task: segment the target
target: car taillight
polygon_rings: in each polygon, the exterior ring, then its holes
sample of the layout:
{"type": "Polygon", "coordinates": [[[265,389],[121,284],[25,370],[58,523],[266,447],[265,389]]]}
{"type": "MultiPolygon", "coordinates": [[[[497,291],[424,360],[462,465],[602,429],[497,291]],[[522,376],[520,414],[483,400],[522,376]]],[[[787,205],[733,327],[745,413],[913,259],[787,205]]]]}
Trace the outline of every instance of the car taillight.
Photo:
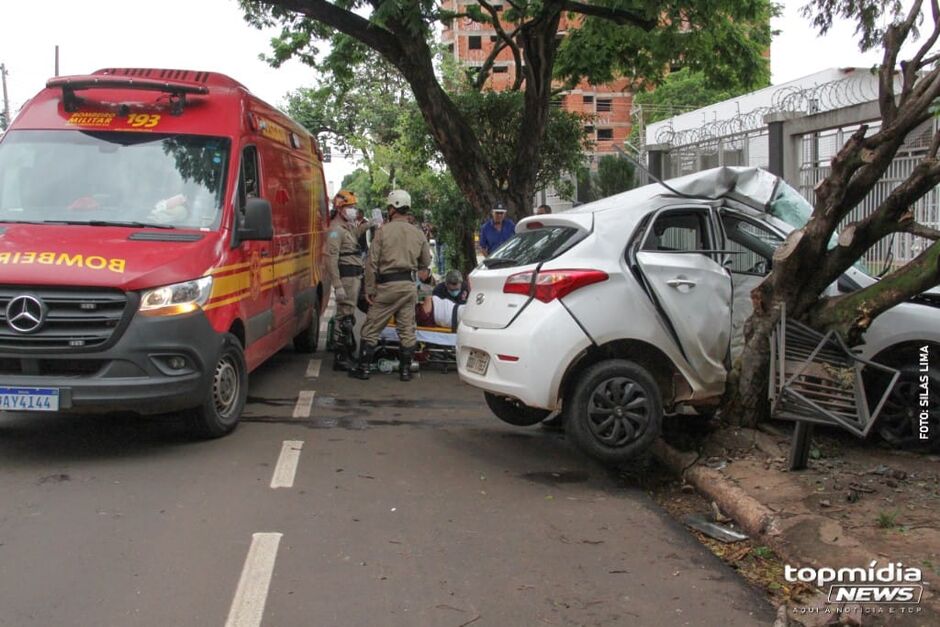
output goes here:
{"type": "Polygon", "coordinates": [[[549,302],[555,299],[559,299],[582,287],[607,280],[610,276],[605,272],[597,270],[564,269],[562,270],[548,270],[539,272],[535,281],[534,294],[531,293],[533,272],[529,271],[515,274],[508,277],[504,285],[503,293],[512,294],[531,295],[543,302],[549,302]]]}

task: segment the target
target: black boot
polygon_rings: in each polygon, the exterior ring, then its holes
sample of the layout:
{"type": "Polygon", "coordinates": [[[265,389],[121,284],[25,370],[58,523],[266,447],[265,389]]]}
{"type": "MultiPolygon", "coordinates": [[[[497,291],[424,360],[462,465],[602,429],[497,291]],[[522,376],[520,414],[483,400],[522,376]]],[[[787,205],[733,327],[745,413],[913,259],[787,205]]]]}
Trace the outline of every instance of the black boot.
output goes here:
{"type": "Polygon", "coordinates": [[[356,365],[352,361],[356,356],[355,340],[353,340],[353,348],[349,347],[352,331],[346,323],[346,316],[337,318],[334,328],[335,333],[333,337],[333,371],[339,371],[348,370],[356,365]]]}
{"type": "Polygon", "coordinates": [[[355,316],[349,315],[342,318],[340,322],[344,335],[346,350],[351,359],[357,353],[357,345],[354,332],[355,322],[355,316]]]}
{"type": "Polygon", "coordinates": [[[338,344],[334,352],[333,363],[333,371],[347,371],[354,367],[355,365],[352,360],[352,353],[349,352],[344,345],[338,344]]]}
{"type": "Polygon", "coordinates": [[[360,350],[358,363],[356,367],[349,370],[348,375],[355,378],[366,380],[370,379],[370,371],[374,357],[376,346],[363,342],[360,350]]]}
{"type": "Polygon", "coordinates": [[[399,377],[400,381],[411,381],[412,379],[411,367],[414,353],[414,347],[404,348],[403,346],[400,351],[399,377]]]}

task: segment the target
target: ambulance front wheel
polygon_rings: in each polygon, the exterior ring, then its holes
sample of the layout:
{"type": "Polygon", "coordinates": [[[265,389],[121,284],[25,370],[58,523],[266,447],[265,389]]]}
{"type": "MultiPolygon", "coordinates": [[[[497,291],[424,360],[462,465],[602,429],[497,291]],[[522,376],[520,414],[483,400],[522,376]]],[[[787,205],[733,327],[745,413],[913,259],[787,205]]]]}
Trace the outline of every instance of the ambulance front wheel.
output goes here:
{"type": "Polygon", "coordinates": [[[301,353],[312,353],[316,352],[319,342],[320,328],[320,322],[319,303],[315,303],[312,308],[311,321],[310,325],[295,337],[293,341],[295,350],[301,353]]]}
{"type": "Polygon", "coordinates": [[[210,384],[203,403],[190,411],[190,420],[196,435],[203,438],[217,438],[227,434],[234,430],[244,409],[247,397],[248,375],[242,347],[237,338],[231,334],[224,334],[222,341],[222,348],[213,369],[210,384]]]}

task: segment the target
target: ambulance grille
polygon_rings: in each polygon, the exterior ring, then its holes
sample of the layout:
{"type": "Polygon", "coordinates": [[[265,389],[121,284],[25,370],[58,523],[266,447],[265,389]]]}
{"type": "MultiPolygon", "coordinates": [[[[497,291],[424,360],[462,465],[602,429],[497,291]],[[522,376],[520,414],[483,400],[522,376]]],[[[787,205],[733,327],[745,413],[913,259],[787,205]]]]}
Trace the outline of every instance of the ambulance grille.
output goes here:
{"type": "Polygon", "coordinates": [[[64,288],[0,286],[0,349],[25,350],[53,350],[57,352],[79,352],[102,347],[108,343],[125,318],[128,301],[126,296],[122,291],[96,288],[64,288]],[[36,331],[20,332],[13,326],[30,326],[29,319],[15,320],[23,310],[23,301],[18,299],[22,296],[30,296],[40,302],[44,309],[41,323],[36,331]]]}

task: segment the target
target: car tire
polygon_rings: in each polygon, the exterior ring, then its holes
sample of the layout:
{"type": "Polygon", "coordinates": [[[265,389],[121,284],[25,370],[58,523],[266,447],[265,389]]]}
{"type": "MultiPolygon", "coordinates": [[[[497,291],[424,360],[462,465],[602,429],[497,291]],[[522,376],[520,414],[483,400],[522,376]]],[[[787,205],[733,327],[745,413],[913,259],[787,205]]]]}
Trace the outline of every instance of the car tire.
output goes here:
{"type": "Polygon", "coordinates": [[[320,332],[320,320],[319,303],[315,303],[312,308],[311,323],[300,333],[294,337],[293,342],[295,350],[300,353],[315,353],[318,347],[320,332]]]}
{"type": "Polygon", "coordinates": [[[489,408],[499,419],[514,426],[528,427],[538,424],[550,414],[549,410],[530,407],[515,399],[490,393],[484,391],[484,397],[489,408]]]}
{"type": "MultiPolygon", "coordinates": [[[[929,391],[926,408],[921,407],[921,373],[916,365],[916,361],[912,359],[903,364],[892,363],[901,372],[897,382],[888,396],[877,419],[874,429],[880,437],[894,448],[919,448],[940,449],[940,377],[933,373],[928,373],[929,391]],[[929,440],[922,440],[919,436],[920,419],[922,410],[927,410],[929,440]]],[[[869,403],[872,411],[891,379],[882,373],[870,373],[866,372],[865,382],[869,403]]]]}
{"type": "Polygon", "coordinates": [[[574,386],[565,421],[566,434],[577,447],[590,456],[606,464],[618,464],[637,457],[646,451],[662,432],[663,410],[659,387],[646,369],[634,362],[620,359],[611,359],[594,364],[582,372],[574,386]]]}
{"type": "Polygon", "coordinates": [[[231,334],[224,334],[222,342],[222,347],[211,374],[211,381],[203,403],[189,411],[189,418],[192,429],[197,437],[207,439],[221,437],[233,431],[236,427],[246,403],[248,383],[248,373],[242,347],[237,338],[231,334]]]}

